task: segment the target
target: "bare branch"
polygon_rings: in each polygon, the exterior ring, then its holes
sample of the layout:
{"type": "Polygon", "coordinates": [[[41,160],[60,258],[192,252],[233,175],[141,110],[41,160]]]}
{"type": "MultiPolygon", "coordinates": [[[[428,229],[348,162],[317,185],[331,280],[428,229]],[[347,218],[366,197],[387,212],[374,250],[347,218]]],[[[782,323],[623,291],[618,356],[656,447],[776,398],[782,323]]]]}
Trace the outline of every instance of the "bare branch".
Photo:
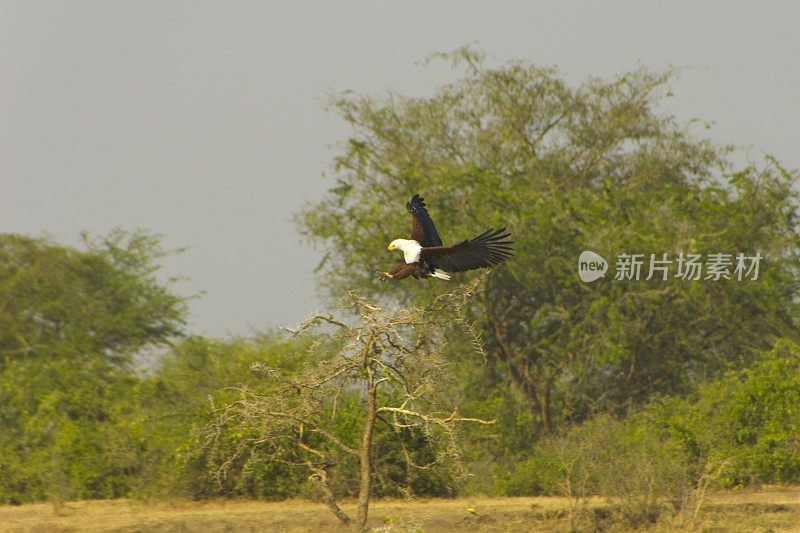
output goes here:
{"type": "Polygon", "coordinates": [[[383,407],[378,408],[378,412],[392,412],[417,417],[428,422],[432,422],[444,426],[451,422],[472,422],[484,424],[492,424],[496,423],[496,420],[487,421],[482,419],[465,417],[458,416],[457,411],[454,411],[451,415],[446,418],[442,418],[428,415],[419,412],[401,408],[391,407],[383,407]]]}
{"type": "Polygon", "coordinates": [[[343,450],[348,453],[358,456],[358,451],[342,442],[338,437],[306,418],[301,417],[287,413],[267,411],[258,411],[262,414],[269,416],[281,417],[311,426],[313,431],[322,435],[338,446],[343,450]]]}
{"type": "Polygon", "coordinates": [[[271,377],[257,392],[238,387],[239,399],[213,411],[218,415],[208,430],[208,442],[219,442],[225,432],[235,428],[252,438],[240,438],[219,469],[219,476],[226,475],[241,456],[249,454],[249,464],[262,460],[306,468],[310,473],[309,480],[321,491],[328,506],[342,522],[364,531],[373,477],[390,481],[390,473],[376,472],[372,451],[375,420],[380,419],[394,430],[408,468],[430,468],[450,457],[463,476],[456,440],[456,426],[461,423],[491,424],[495,422],[460,415],[457,408],[443,405],[448,363],[441,350],[445,342],[445,328],[461,322],[472,335],[471,345],[480,350],[482,343],[460,310],[483,287],[484,276],[450,293],[441,295],[425,308],[389,309],[370,302],[352,292],[342,302],[341,307],[358,312],[361,318],[352,325],[328,315],[318,315],[304,322],[293,333],[313,334],[309,360],[301,370],[289,371],[262,363],[251,367],[271,377]],[[359,463],[358,515],[353,519],[340,510],[328,482],[328,471],[343,453],[356,457],[359,463]],[[425,446],[436,449],[435,459],[418,463],[415,459],[416,450],[408,448],[403,435],[420,430],[424,433],[425,446]],[[356,428],[351,420],[340,417],[342,400],[350,405],[357,401],[361,409],[356,428]],[[345,441],[353,441],[354,433],[360,433],[358,446],[350,446],[345,441]],[[446,309],[451,313],[436,313],[446,309]]]}

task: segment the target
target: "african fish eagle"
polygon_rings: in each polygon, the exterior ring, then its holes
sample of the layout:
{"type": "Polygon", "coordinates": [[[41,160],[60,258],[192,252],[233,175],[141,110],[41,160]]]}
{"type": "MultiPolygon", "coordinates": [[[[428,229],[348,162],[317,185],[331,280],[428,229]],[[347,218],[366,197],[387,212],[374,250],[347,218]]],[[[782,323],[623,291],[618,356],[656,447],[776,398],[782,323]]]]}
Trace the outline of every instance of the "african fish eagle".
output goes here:
{"type": "Polygon", "coordinates": [[[428,212],[423,198],[416,193],[406,205],[412,219],[411,239],[394,239],[387,248],[390,250],[398,249],[403,252],[405,262],[401,262],[389,272],[377,271],[382,281],[388,278],[400,280],[412,275],[416,279],[433,277],[449,281],[450,273],[495,266],[513,255],[513,241],[505,240],[510,234],[504,233],[505,227],[495,231],[493,227],[472,239],[465,240],[452,246],[443,246],[434,224],[428,212]]]}

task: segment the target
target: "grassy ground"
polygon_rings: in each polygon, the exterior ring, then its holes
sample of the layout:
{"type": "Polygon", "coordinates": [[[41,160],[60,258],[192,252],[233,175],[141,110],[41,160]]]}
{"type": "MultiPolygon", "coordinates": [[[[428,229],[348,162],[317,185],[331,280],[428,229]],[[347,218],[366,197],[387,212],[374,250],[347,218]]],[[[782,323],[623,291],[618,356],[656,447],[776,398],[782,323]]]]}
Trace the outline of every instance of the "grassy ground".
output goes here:
{"type": "MultiPolygon", "coordinates": [[[[322,504],[304,501],[270,502],[238,501],[148,503],[125,500],[71,502],[57,512],[48,503],[0,507],[0,531],[27,532],[107,531],[124,532],[246,532],[250,531],[303,532],[311,531],[315,533],[347,531],[322,504]]],[[[623,531],[631,529],[616,518],[613,505],[601,500],[590,501],[582,514],[570,517],[568,500],[562,498],[537,497],[533,498],[465,498],[454,500],[378,501],[371,506],[371,525],[379,531],[417,531],[436,532],[479,531],[484,532],[521,531],[565,532],[570,531],[623,531]]],[[[656,532],[687,531],[716,532],[755,532],[800,531],[800,487],[769,487],[758,491],[751,490],[710,494],[693,525],[690,516],[663,515],[657,522],[643,526],[641,530],[656,532]]],[[[355,505],[344,503],[345,512],[352,512],[355,505]]]]}

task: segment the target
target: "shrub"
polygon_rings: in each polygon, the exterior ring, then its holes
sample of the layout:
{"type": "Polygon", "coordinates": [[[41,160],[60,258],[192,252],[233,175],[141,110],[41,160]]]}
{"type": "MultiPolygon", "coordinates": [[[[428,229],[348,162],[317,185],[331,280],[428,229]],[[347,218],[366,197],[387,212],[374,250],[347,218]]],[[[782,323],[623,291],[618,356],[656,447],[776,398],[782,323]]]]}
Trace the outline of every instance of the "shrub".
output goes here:
{"type": "Polygon", "coordinates": [[[707,471],[725,462],[725,467],[721,470],[718,482],[723,488],[761,483],[797,482],[800,478],[800,346],[792,341],[783,339],[776,342],[772,350],[761,355],[748,370],[730,373],[721,379],[700,386],[695,394],[687,398],[665,400],[651,405],[649,409],[674,440],[678,442],[695,463],[706,465],[707,471]]]}

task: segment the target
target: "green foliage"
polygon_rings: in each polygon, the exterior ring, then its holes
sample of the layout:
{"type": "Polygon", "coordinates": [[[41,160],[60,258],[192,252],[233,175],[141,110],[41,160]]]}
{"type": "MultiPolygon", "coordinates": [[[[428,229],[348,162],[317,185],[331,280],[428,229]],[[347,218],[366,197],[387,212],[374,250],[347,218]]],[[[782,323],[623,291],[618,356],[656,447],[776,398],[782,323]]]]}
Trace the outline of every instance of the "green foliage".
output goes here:
{"type": "Polygon", "coordinates": [[[601,414],[573,427],[551,447],[541,449],[546,456],[550,456],[561,474],[560,487],[562,493],[575,499],[582,500],[591,495],[600,495],[613,498],[616,510],[629,526],[637,527],[656,521],[669,503],[673,510],[689,511],[694,500],[693,486],[697,483],[696,469],[677,443],[668,438],[668,433],[654,424],[645,416],[638,415],[619,420],[607,414],[601,414]]]}
{"type": "Polygon", "coordinates": [[[462,428],[463,434],[464,459],[473,475],[461,481],[458,488],[461,494],[489,494],[513,496],[542,494],[546,492],[538,474],[541,470],[536,463],[537,456],[532,455],[532,444],[538,440],[542,429],[540,421],[533,412],[530,400],[518,391],[508,387],[507,369],[495,359],[484,359],[466,345],[462,346],[457,337],[450,347],[450,352],[459,354],[460,362],[453,366],[448,390],[462,410],[483,419],[495,419],[496,423],[490,426],[469,426],[462,428]]]}
{"type": "MultiPolygon", "coordinates": [[[[296,495],[305,480],[286,466],[242,461],[228,466],[233,474],[224,480],[214,474],[228,457],[224,454],[201,450],[199,430],[213,419],[213,407],[233,400],[236,396],[229,388],[238,385],[259,389],[264,378],[250,369],[255,363],[270,364],[292,373],[299,371],[306,362],[308,342],[305,338],[289,339],[280,333],[266,332],[251,338],[219,340],[190,337],[160,357],[158,365],[140,384],[141,411],[137,420],[147,446],[148,459],[138,477],[137,494],[158,498],[180,495],[195,498],[246,496],[267,499],[277,499],[296,495]]],[[[220,449],[233,449],[246,435],[232,432],[219,435],[224,442],[220,449]]]]}
{"type": "Polygon", "coordinates": [[[140,233],[128,234],[117,230],[99,244],[87,240],[87,251],[80,251],[43,240],[8,234],[0,235],[0,428],[0,503],[20,503],[48,498],[57,503],[66,498],[118,497],[129,491],[129,476],[138,464],[139,450],[126,420],[136,407],[131,401],[137,379],[131,367],[133,355],[141,348],[163,344],[180,333],[185,313],[184,299],[171,294],[155,280],[153,261],[162,255],[157,239],[140,233]]]}
{"type": "Polygon", "coordinates": [[[395,94],[374,97],[346,94],[331,99],[331,108],[354,127],[351,138],[341,145],[333,167],[336,182],[325,199],[309,207],[297,218],[301,231],[312,241],[325,244],[328,253],[320,268],[320,283],[332,298],[352,290],[405,304],[422,304],[447,287],[440,280],[381,284],[366,265],[394,262],[385,253],[386,242],[408,234],[409,220],[402,204],[414,193],[424,194],[444,241],[453,243],[491,227],[508,226],[516,242],[516,257],[490,274],[484,300],[473,309],[471,318],[482,339],[494,373],[524,396],[540,427],[552,434],[560,422],[582,419],[599,410],[624,410],[628,405],[645,403],[656,393],[684,393],[693,385],[733,365],[745,365],[752,350],[762,350],[777,336],[798,339],[796,278],[798,274],[797,192],[791,187],[793,177],[772,160],[734,171],[726,158],[728,149],[694,137],[661,110],[673,73],[638,70],[607,80],[592,79],[572,88],[556,70],[517,62],[488,66],[481,53],[466,49],[444,56],[464,71],[463,77],[427,98],[410,98],[395,94]],[[673,277],[666,280],[581,282],[576,275],[577,258],[582,250],[592,250],[612,261],[620,253],[668,254],[673,260],[681,253],[760,253],[763,257],[758,281],[689,281],[673,277]]]}
{"type": "Polygon", "coordinates": [[[89,360],[97,358],[115,366],[129,364],[131,355],[144,346],[163,343],[180,332],[186,311],[183,299],[171,294],[155,280],[153,262],[163,255],[157,238],[139,233],[129,234],[116,230],[100,244],[86,238],[87,251],[81,251],[57,245],[45,240],[10,234],[0,236],[0,368],[19,360],[42,362],[54,359],[89,360]]]}
{"type": "Polygon", "coordinates": [[[761,355],[750,368],[729,373],[723,378],[700,386],[695,394],[685,399],[673,398],[655,404],[649,409],[655,414],[658,421],[684,449],[686,454],[708,472],[719,471],[716,481],[724,487],[764,483],[796,482],[800,477],[800,385],[800,346],[792,340],[780,339],[772,350],[761,355]]]}
{"type": "Polygon", "coordinates": [[[569,516],[573,529],[580,523],[598,519],[588,505],[589,498],[598,496],[608,498],[608,505],[603,513],[611,513],[606,518],[623,524],[630,529],[652,524],[665,514],[681,513],[685,516],[694,512],[704,492],[698,489],[705,473],[698,463],[657,419],[653,414],[646,410],[621,419],[606,413],[598,414],[580,423],[574,424],[555,437],[541,440],[529,453],[529,457],[507,469],[507,475],[498,479],[498,488],[503,496],[541,494],[566,496],[570,499],[569,516]]]}
{"type": "Polygon", "coordinates": [[[610,509],[630,527],[639,527],[653,522],[666,512],[681,512],[684,519],[696,517],[709,486],[730,487],[763,483],[794,483],[800,475],[800,418],[796,415],[800,400],[800,345],[782,338],[771,350],[760,355],[751,367],[699,385],[690,396],[659,399],[621,419],[607,414],[599,414],[567,429],[557,437],[540,441],[529,453],[527,458],[505,466],[503,474],[496,476],[497,490],[504,495],[533,494],[560,494],[569,496],[575,503],[570,512],[587,515],[587,497],[599,495],[612,498],[610,509]]]}

